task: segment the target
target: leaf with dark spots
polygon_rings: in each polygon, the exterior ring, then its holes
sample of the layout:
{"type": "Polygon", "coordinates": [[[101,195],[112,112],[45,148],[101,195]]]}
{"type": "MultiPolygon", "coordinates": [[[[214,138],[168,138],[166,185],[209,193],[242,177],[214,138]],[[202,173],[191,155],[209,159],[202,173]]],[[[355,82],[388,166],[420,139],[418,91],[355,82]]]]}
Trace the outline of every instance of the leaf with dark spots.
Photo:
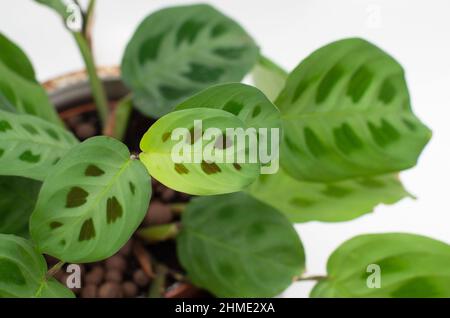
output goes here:
{"type": "Polygon", "coordinates": [[[22,126],[26,131],[27,129],[27,132],[33,135],[38,135],[39,133],[37,129],[33,126],[29,124],[22,124],[22,126]]]}
{"type": "Polygon", "coordinates": [[[173,86],[165,85],[161,85],[160,87],[159,85],[159,90],[162,96],[167,99],[170,100],[176,100],[186,95],[190,90],[186,89],[180,89],[173,86]]]}
{"type": "Polygon", "coordinates": [[[76,187],[72,187],[67,195],[66,200],[66,208],[74,208],[79,207],[85,204],[87,200],[89,193],[87,192],[83,189],[81,187],[75,186],[76,187]]]}
{"type": "Polygon", "coordinates": [[[184,165],[179,163],[175,163],[174,165],[175,171],[179,174],[188,174],[189,172],[189,171],[184,165]]]}
{"type": "Polygon", "coordinates": [[[222,172],[221,171],[220,167],[215,163],[208,163],[204,161],[203,160],[201,164],[201,169],[207,174],[209,175],[214,174],[222,172]]]}
{"type": "Polygon", "coordinates": [[[195,82],[204,83],[208,83],[217,81],[225,71],[220,67],[213,67],[202,64],[196,63],[191,63],[189,71],[182,75],[195,82]]]}
{"type": "Polygon", "coordinates": [[[345,123],[338,128],[335,128],[333,131],[335,142],[338,147],[343,153],[348,154],[363,147],[363,144],[361,140],[353,130],[349,124],[345,123]]]}
{"type": "Polygon", "coordinates": [[[171,112],[179,103],[209,87],[225,83],[240,82],[253,67],[258,59],[258,46],[240,25],[211,6],[204,4],[174,6],[154,12],[144,19],[138,27],[129,42],[123,55],[121,68],[123,81],[133,92],[133,105],[146,115],[155,119],[171,112]]]}
{"type": "Polygon", "coordinates": [[[162,141],[165,142],[171,137],[171,132],[165,132],[162,136],[162,141]]]}
{"type": "Polygon", "coordinates": [[[257,105],[254,109],[252,113],[252,117],[254,118],[258,116],[261,112],[261,106],[257,105]]]}
{"type": "Polygon", "coordinates": [[[82,241],[94,239],[96,235],[94,224],[92,218],[87,219],[89,220],[84,221],[80,231],[78,240],[81,242],[82,241]]]}
{"type": "Polygon", "coordinates": [[[339,81],[343,77],[345,72],[342,66],[337,63],[334,67],[329,70],[321,81],[317,89],[316,98],[316,103],[320,104],[325,101],[339,81]]]}
{"type": "Polygon", "coordinates": [[[135,185],[134,183],[130,181],[129,183],[129,187],[132,194],[133,196],[135,193],[135,188],[136,190],[135,185]]]}
{"type": "Polygon", "coordinates": [[[165,33],[164,32],[159,34],[158,34],[148,38],[148,39],[144,41],[139,51],[138,58],[139,64],[143,65],[148,61],[152,61],[156,59],[165,33]]]}
{"type": "Polygon", "coordinates": [[[35,163],[39,162],[39,161],[41,157],[39,154],[33,154],[31,151],[27,150],[23,152],[19,157],[20,160],[26,162],[31,163],[35,163]]]}
{"type": "Polygon", "coordinates": [[[378,97],[378,99],[384,103],[384,104],[388,104],[392,101],[395,96],[396,92],[395,88],[390,79],[386,79],[382,84],[378,97]]]}
{"type": "Polygon", "coordinates": [[[45,130],[48,135],[53,139],[58,141],[59,139],[60,141],[60,137],[56,132],[56,131],[50,128],[49,128],[45,130]]]}
{"type": "Polygon", "coordinates": [[[240,171],[242,168],[242,166],[237,163],[233,163],[233,167],[238,171],[240,171]]]}
{"type": "Polygon", "coordinates": [[[223,108],[223,110],[231,113],[237,116],[239,115],[244,106],[243,104],[234,100],[231,100],[225,104],[223,108]]]}
{"type": "Polygon", "coordinates": [[[115,222],[118,218],[122,217],[123,213],[122,207],[121,205],[115,196],[113,197],[108,199],[107,202],[107,223],[110,224],[115,222]]]}
{"type": "Polygon", "coordinates": [[[10,124],[8,124],[10,123],[4,120],[0,120],[0,132],[5,132],[9,130],[12,130],[12,128],[10,124]]]}
{"type": "Polygon", "coordinates": [[[311,128],[307,127],[304,130],[304,136],[306,144],[309,150],[315,157],[319,157],[326,154],[326,149],[322,142],[316,134],[311,128]]]}
{"type": "Polygon", "coordinates": [[[292,206],[304,207],[308,207],[312,206],[315,202],[312,200],[304,198],[299,197],[295,197],[290,200],[289,199],[289,204],[294,205],[292,206]]]}
{"type": "Polygon", "coordinates": [[[85,175],[88,176],[93,176],[95,177],[103,175],[105,172],[96,165],[92,164],[91,164],[86,168],[85,172],[85,175]]]}
{"type": "Polygon", "coordinates": [[[214,53],[222,58],[232,60],[241,58],[242,54],[245,52],[246,48],[244,47],[231,47],[229,48],[218,48],[214,50],[214,53]]]}
{"type": "Polygon", "coordinates": [[[194,42],[194,41],[200,32],[203,28],[205,24],[203,22],[199,22],[194,20],[189,20],[185,22],[179,27],[179,28],[176,35],[176,44],[179,45],[184,41],[186,41],[190,43],[194,42]]]}
{"type": "Polygon", "coordinates": [[[5,149],[0,149],[0,157],[2,157],[5,151],[3,150],[5,149]]]}
{"type": "Polygon", "coordinates": [[[63,224],[63,223],[56,221],[54,221],[50,223],[50,228],[52,229],[56,229],[64,225],[63,224]]]}
{"type": "Polygon", "coordinates": [[[374,74],[367,66],[363,65],[353,74],[348,85],[347,91],[347,95],[351,97],[353,102],[355,103],[359,102],[369,88],[372,83],[373,77],[374,79],[374,74]]]}
{"type": "Polygon", "coordinates": [[[332,185],[328,185],[322,192],[324,195],[337,198],[342,198],[349,195],[351,192],[351,190],[340,186],[332,185]]]}

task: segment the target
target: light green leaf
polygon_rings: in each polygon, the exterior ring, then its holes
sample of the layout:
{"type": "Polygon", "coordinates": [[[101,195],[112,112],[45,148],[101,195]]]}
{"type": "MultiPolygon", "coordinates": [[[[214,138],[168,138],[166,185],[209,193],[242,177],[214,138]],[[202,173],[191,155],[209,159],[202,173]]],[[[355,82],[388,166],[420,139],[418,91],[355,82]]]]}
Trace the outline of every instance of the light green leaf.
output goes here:
{"type": "Polygon", "coordinates": [[[234,149],[236,153],[246,153],[248,149],[248,143],[245,144],[245,148],[237,142],[237,138],[225,137],[227,128],[247,128],[244,122],[233,114],[219,109],[199,108],[192,108],[173,112],[166,115],[153,124],[143,137],[140,144],[141,151],[140,158],[151,175],[160,182],[169,187],[178,191],[196,195],[207,195],[228,193],[242,190],[256,179],[260,171],[260,165],[256,160],[256,163],[239,163],[235,160],[228,163],[224,160],[211,162],[203,156],[205,148],[209,146],[214,154],[219,158],[225,159],[227,148],[234,149]],[[205,133],[210,128],[219,128],[219,134],[208,138],[205,133]],[[184,152],[187,157],[183,160],[175,161],[171,153],[181,154],[184,152]],[[185,134],[178,135],[176,128],[184,128],[185,134]],[[196,125],[195,120],[202,120],[201,125],[196,125]]]}
{"type": "Polygon", "coordinates": [[[390,56],[375,46],[361,39],[346,39],[329,44],[316,51],[303,61],[290,75],[285,87],[275,103],[280,109],[283,118],[284,138],[281,154],[281,164],[289,174],[300,180],[331,182],[348,178],[374,175],[400,171],[414,166],[421,152],[432,135],[413,113],[402,67],[390,56]]]}
{"type": "Polygon", "coordinates": [[[327,268],[328,278],[319,282],[311,292],[311,297],[377,297],[392,298],[431,297],[450,297],[450,246],[442,242],[419,235],[395,233],[387,234],[372,234],[358,236],[344,243],[333,252],[328,261],[327,268]],[[380,288],[374,288],[378,282],[380,288]]]}
{"type": "Polygon", "coordinates": [[[267,98],[261,91],[254,87],[239,83],[230,83],[228,84],[222,84],[210,87],[191,97],[176,107],[175,110],[181,110],[195,108],[210,108],[223,110],[235,115],[243,121],[248,127],[259,128],[281,128],[281,122],[280,113],[277,107],[271,102],[267,98]]]}
{"type": "Polygon", "coordinates": [[[96,137],[89,139],[70,150],[51,171],[43,183],[36,207],[31,217],[30,224],[31,236],[42,252],[46,253],[66,262],[79,263],[98,261],[114,254],[126,243],[137,228],[146,214],[151,193],[150,179],[143,165],[137,160],[130,158],[130,154],[125,145],[114,139],[107,137],[96,137]]]}
{"type": "Polygon", "coordinates": [[[286,81],[288,77],[288,73],[269,59],[261,55],[252,72],[252,76],[253,80],[255,86],[259,89],[266,95],[269,100],[274,101],[285,86],[286,81]]]}
{"type": "Polygon", "coordinates": [[[0,234],[0,298],[29,298],[33,297],[48,298],[74,298],[73,293],[54,279],[46,279],[47,265],[43,256],[37,252],[30,242],[22,238],[12,235],[0,234]]]}
{"type": "Polygon", "coordinates": [[[261,175],[258,180],[249,187],[248,191],[251,195],[281,211],[293,222],[306,222],[311,221],[334,222],[348,221],[370,212],[380,203],[392,204],[409,195],[396,175],[387,175],[353,179],[332,183],[316,183],[296,180],[281,169],[277,174],[269,175],[261,175]]]}
{"type": "Polygon", "coordinates": [[[49,171],[66,152],[78,142],[72,134],[65,129],[34,116],[23,114],[16,114],[0,110],[0,175],[6,175],[21,176],[39,180],[43,180],[49,171]]]}
{"type": "Polygon", "coordinates": [[[179,103],[190,96],[209,86],[220,83],[240,81],[254,65],[258,57],[258,49],[251,37],[235,22],[207,4],[196,5],[172,7],[158,11],[150,15],[141,23],[127,46],[122,62],[122,75],[125,82],[133,91],[135,104],[140,111],[149,116],[158,117],[168,113],[179,103]]]}
{"type": "Polygon", "coordinates": [[[20,48],[1,33],[0,34],[0,99],[1,109],[11,110],[11,105],[20,112],[37,116],[41,118],[59,125],[63,125],[58,116],[45,91],[36,80],[34,70],[29,60],[25,54],[20,48]]]}
{"type": "Polygon", "coordinates": [[[288,220],[276,210],[258,201],[243,193],[236,194],[197,198],[190,202],[182,216],[182,227],[181,232],[177,238],[177,253],[182,265],[187,271],[189,279],[196,285],[206,289],[220,297],[270,297],[278,295],[292,283],[294,277],[301,274],[305,265],[305,256],[301,242],[296,232],[288,220]]]}
{"type": "Polygon", "coordinates": [[[40,188],[41,184],[40,182],[24,178],[18,177],[0,176],[0,233],[7,234],[14,234],[19,236],[28,237],[29,234],[28,225],[29,218],[34,208],[40,188]]]}

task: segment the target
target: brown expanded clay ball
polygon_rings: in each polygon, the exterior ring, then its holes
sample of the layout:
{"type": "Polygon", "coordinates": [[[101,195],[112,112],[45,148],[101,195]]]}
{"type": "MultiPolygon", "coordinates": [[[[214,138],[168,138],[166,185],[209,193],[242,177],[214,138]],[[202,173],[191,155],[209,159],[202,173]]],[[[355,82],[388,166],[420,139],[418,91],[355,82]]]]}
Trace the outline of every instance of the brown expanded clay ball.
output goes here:
{"type": "Polygon", "coordinates": [[[82,123],[78,125],[77,125],[75,129],[76,135],[81,139],[86,139],[93,136],[97,133],[96,129],[93,124],[87,123],[82,123]]]}
{"type": "Polygon", "coordinates": [[[138,292],[138,286],[134,283],[130,281],[127,281],[123,283],[122,287],[124,294],[124,296],[129,298],[137,296],[138,292]]]}
{"type": "Polygon", "coordinates": [[[166,224],[171,222],[173,218],[173,215],[171,210],[169,206],[160,202],[155,200],[151,202],[145,219],[145,223],[149,225],[153,225],[166,224]]]}
{"type": "Polygon", "coordinates": [[[125,271],[126,267],[127,267],[127,263],[124,257],[118,254],[116,254],[105,261],[105,266],[107,270],[117,270],[121,272],[125,271]]]}
{"type": "Polygon", "coordinates": [[[161,194],[161,199],[166,202],[169,202],[175,198],[176,194],[174,190],[167,188],[163,190],[161,194]]]}
{"type": "Polygon", "coordinates": [[[105,280],[108,281],[115,282],[119,283],[122,282],[123,278],[122,272],[115,269],[111,269],[113,270],[108,270],[106,273],[105,280]]]}
{"type": "Polygon", "coordinates": [[[81,293],[81,297],[84,298],[93,298],[97,297],[97,293],[98,289],[96,285],[94,285],[90,284],[92,285],[87,285],[82,288],[81,293]]]}
{"type": "Polygon", "coordinates": [[[144,287],[148,285],[150,281],[149,277],[146,274],[143,270],[139,269],[133,273],[133,281],[140,287],[144,287]]]}
{"type": "Polygon", "coordinates": [[[113,282],[107,282],[100,286],[98,293],[98,297],[101,298],[122,298],[123,296],[123,292],[120,284],[113,282]]]}
{"type": "Polygon", "coordinates": [[[89,284],[98,285],[103,282],[105,273],[104,269],[99,265],[95,265],[85,276],[85,284],[89,284]]]}

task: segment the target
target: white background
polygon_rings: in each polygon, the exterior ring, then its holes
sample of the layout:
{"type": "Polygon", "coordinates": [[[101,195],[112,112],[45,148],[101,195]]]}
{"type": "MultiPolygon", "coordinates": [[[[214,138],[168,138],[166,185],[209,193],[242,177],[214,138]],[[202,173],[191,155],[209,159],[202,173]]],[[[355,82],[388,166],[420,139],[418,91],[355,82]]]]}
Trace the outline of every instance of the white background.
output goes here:
{"type": "MultiPolygon", "coordinates": [[[[327,257],[340,243],[360,233],[397,231],[424,234],[450,243],[450,211],[449,207],[450,153],[450,0],[303,0],[211,0],[206,2],[211,3],[241,23],[244,27],[257,41],[265,54],[290,71],[312,51],[330,42],[341,38],[359,36],[373,42],[394,56],[405,67],[413,105],[416,113],[433,131],[433,139],[424,152],[417,167],[401,174],[407,188],[417,196],[417,200],[406,199],[393,206],[379,206],[374,213],[349,222],[333,224],[311,223],[296,225],[306,249],[308,274],[324,274],[327,257]]],[[[0,30],[19,44],[31,58],[41,81],[64,73],[82,68],[82,63],[71,37],[64,29],[54,13],[30,0],[0,0],[0,30]]],[[[188,3],[193,1],[119,0],[99,0],[94,36],[96,57],[100,65],[118,64],[127,41],[138,24],[146,15],[154,10],[173,4],[188,3]]],[[[284,294],[293,297],[306,297],[312,284],[308,283],[296,283],[284,294]]]]}

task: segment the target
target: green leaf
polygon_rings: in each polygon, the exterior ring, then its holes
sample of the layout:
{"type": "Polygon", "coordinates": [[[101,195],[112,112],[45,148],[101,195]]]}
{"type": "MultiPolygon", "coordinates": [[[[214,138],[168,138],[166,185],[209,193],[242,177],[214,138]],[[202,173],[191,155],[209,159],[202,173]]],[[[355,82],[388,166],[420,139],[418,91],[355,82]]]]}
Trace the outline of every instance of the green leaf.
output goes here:
{"type": "Polygon", "coordinates": [[[66,130],[58,126],[43,120],[37,117],[24,114],[16,114],[0,110],[0,175],[6,175],[21,176],[39,180],[43,180],[49,171],[66,152],[78,142],[72,134],[66,130]]]}
{"type": "Polygon", "coordinates": [[[334,222],[348,221],[370,212],[380,203],[392,204],[409,195],[396,175],[388,175],[351,179],[334,183],[317,183],[295,180],[281,168],[277,174],[269,175],[261,175],[258,180],[249,187],[248,191],[251,195],[265,203],[270,205],[284,213],[292,222],[306,222],[311,221],[334,222]]]}
{"type": "Polygon", "coordinates": [[[77,263],[92,262],[107,258],[115,253],[126,243],[137,228],[146,214],[151,193],[150,179],[144,167],[139,161],[132,158],[126,146],[117,140],[107,137],[94,137],[72,148],[49,173],[42,186],[35,209],[31,217],[30,224],[31,235],[41,251],[66,262],[77,263]]]}
{"type": "Polygon", "coordinates": [[[32,297],[49,298],[71,298],[75,297],[72,292],[53,278],[46,280],[47,265],[43,256],[37,252],[30,242],[22,238],[12,235],[0,234],[0,298],[28,298],[32,297]]]}
{"type": "Polygon", "coordinates": [[[293,278],[301,274],[305,265],[305,256],[301,242],[295,230],[287,219],[275,209],[258,201],[243,193],[236,194],[197,198],[192,201],[182,215],[182,228],[177,240],[177,253],[182,265],[187,271],[190,280],[196,285],[207,289],[219,297],[270,297],[278,295],[292,283],[293,278]]]}
{"type": "Polygon", "coordinates": [[[76,2],[77,1],[57,0],[35,0],[36,2],[46,6],[56,11],[56,13],[62,17],[64,19],[66,19],[71,15],[72,7],[70,7],[74,5],[79,8],[79,7],[76,2]],[[66,5],[71,3],[71,6],[66,5]]]}
{"type": "Polygon", "coordinates": [[[169,187],[178,191],[196,195],[207,195],[228,193],[242,190],[256,179],[260,171],[260,162],[253,163],[223,162],[210,162],[203,157],[204,151],[209,145],[215,155],[223,159],[228,148],[234,147],[236,153],[247,152],[248,148],[248,142],[245,149],[240,149],[237,139],[226,136],[226,129],[241,128],[245,130],[247,128],[244,122],[236,116],[228,112],[219,109],[199,108],[192,108],[173,112],[166,115],[154,123],[142,138],[140,145],[142,152],[140,158],[151,175],[160,182],[169,187]],[[219,134],[211,137],[208,141],[205,133],[210,128],[219,128],[219,134]],[[172,151],[176,154],[181,153],[182,150],[186,156],[186,160],[177,161],[173,160],[172,151]],[[179,135],[176,129],[185,129],[185,134],[179,135]],[[201,126],[196,124],[195,120],[202,120],[201,126]]]}
{"type": "Polygon", "coordinates": [[[11,110],[12,107],[22,113],[26,113],[37,116],[41,118],[59,125],[63,125],[57,113],[50,101],[45,91],[36,80],[34,70],[29,60],[25,54],[20,48],[1,33],[0,34],[0,108],[5,110],[11,110]]]}
{"type": "Polygon", "coordinates": [[[175,106],[186,98],[209,86],[220,83],[240,81],[252,68],[258,57],[258,48],[249,35],[235,22],[207,4],[172,7],[158,11],[150,15],[141,23],[127,46],[122,62],[122,75],[125,82],[133,91],[135,105],[144,114],[155,117],[159,117],[170,112],[175,106]]]}
{"type": "Polygon", "coordinates": [[[24,52],[14,43],[7,38],[4,34],[0,33],[0,62],[7,66],[11,71],[15,73],[19,76],[32,82],[37,82],[35,77],[35,73],[32,65],[30,61],[24,52]]]}
{"type": "Polygon", "coordinates": [[[284,87],[288,77],[288,73],[269,59],[261,55],[252,72],[252,76],[253,80],[255,86],[259,89],[272,101],[276,99],[284,87]]]}
{"type": "Polygon", "coordinates": [[[281,128],[281,122],[280,113],[277,107],[271,102],[267,98],[261,91],[254,87],[239,83],[230,83],[228,84],[221,84],[208,88],[193,96],[177,106],[174,110],[181,110],[195,108],[207,108],[220,109],[228,112],[240,118],[248,127],[259,128],[281,128]]]}
{"type": "Polygon", "coordinates": [[[35,206],[41,183],[40,182],[24,178],[18,177],[1,176],[0,179],[0,233],[7,234],[14,234],[19,236],[28,237],[29,234],[28,225],[29,218],[35,206]]]}
{"type": "Polygon", "coordinates": [[[348,178],[374,175],[400,171],[414,166],[421,152],[432,135],[413,113],[402,67],[390,56],[375,46],[361,39],[346,39],[329,44],[316,51],[308,57],[290,74],[285,87],[275,102],[282,114],[284,129],[284,139],[281,152],[281,164],[289,174],[300,180],[332,182],[348,178]]]}
{"type": "Polygon", "coordinates": [[[333,252],[328,261],[327,268],[328,278],[319,282],[311,292],[311,297],[385,297],[401,298],[424,297],[450,297],[450,246],[442,242],[419,235],[395,233],[387,234],[373,234],[357,236],[344,243],[333,252]],[[376,276],[379,272],[379,288],[373,288],[377,282],[376,276]]]}

